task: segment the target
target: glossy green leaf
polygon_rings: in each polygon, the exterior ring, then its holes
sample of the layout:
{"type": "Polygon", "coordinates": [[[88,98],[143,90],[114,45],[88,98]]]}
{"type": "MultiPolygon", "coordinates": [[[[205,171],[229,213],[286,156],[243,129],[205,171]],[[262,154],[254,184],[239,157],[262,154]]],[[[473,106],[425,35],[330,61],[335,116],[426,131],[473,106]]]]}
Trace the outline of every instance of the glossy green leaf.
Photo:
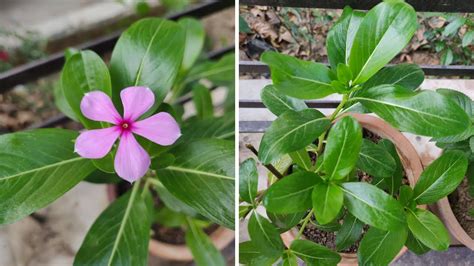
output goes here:
{"type": "Polygon", "coordinates": [[[365,14],[364,12],[358,11],[354,11],[348,6],[344,8],[343,13],[337,23],[332,27],[328,33],[326,41],[326,45],[328,54],[328,58],[332,69],[336,69],[338,63],[347,64],[356,33],[365,14]]]}
{"type": "Polygon", "coordinates": [[[239,243],[239,263],[242,264],[248,264],[253,260],[261,256],[261,252],[258,251],[253,242],[250,241],[247,241],[239,243]]]}
{"type": "Polygon", "coordinates": [[[449,65],[453,63],[454,58],[454,54],[452,49],[450,48],[446,48],[441,54],[440,61],[441,65],[449,65]]]}
{"type": "Polygon", "coordinates": [[[348,175],[355,166],[358,159],[360,150],[362,143],[362,129],[358,122],[353,118],[348,115],[337,122],[330,130],[327,139],[327,143],[325,147],[323,166],[329,180],[334,180],[342,179],[348,175]]]}
{"type": "Polygon", "coordinates": [[[440,137],[452,135],[460,133],[466,129],[470,123],[469,117],[460,107],[444,96],[432,91],[425,91],[417,92],[395,85],[382,85],[364,90],[351,100],[360,102],[367,108],[395,127],[401,130],[425,136],[440,137]]]}
{"type": "Polygon", "coordinates": [[[80,157],[74,153],[74,145],[73,141],[77,136],[77,132],[61,129],[40,129],[36,130],[0,135],[0,224],[8,224],[16,221],[38,210],[47,206],[67,192],[96,169],[90,160],[80,157]]]}
{"type": "Polygon", "coordinates": [[[403,206],[407,206],[412,200],[413,196],[413,191],[411,187],[407,185],[402,185],[400,188],[399,196],[399,200],[400,202],[403,206]]]}
{"type": "Polygon", "coordinates": [[[437,89],[436,92],[447,97],[448,98],[453,101],[461,107],[468,115],[470,118],[473,114],[473,111],[474,105],[470,97],[465,94],[461,92],[449,89],[437,89]]]}
{"type": "Polygon", "coordinates": [[[307,151],[305,150],[307,149],[304,149],[289,153],[289,155],[292,159],[294,163],[295,163],[303,169],[309,171],[311,170],[313,166],[311,160],[307,151]]]}
{"type": "Polygon", "coordinates": [[[284,252],[282,256],[282,266],[298,266],[297,259],[297,257],[290,251],[286,251],[288,252],[284,252]]]}
{"type": "Polygon", "coordinates": [[[183,60],[181,65],[181,69],[186,71],[191,68],[198,58],[202,51],[204,45],[205,37],[205,32],[204,27],[200,21],[196,19],[187,17],[179,19],[177,24],[181,25],[184,30],[186,35],[185,40],[185,44],[183,60]]]}
{"type": "Polygon", "coordinates": [[[322,98],[336,92],[331,85],[330,70],[322,64],[298,59],[292,56],[285,55],[274,52],[264,52],[261,57],[262,61],[270,66],[273,85],[280,91],[289,96],[301,99],[311,99],[322,98]]]}
{"type": "Polygon", "coordinates": [[[242,219],[246,218],[246,217],[250,212],[253,208],[253,206],[249,205],[240,205],[239,208],[239,218],[242,219]]]}
{"type": "Polygon", "coordinates": [[[367,224],[371,225],[382,230],[397,230],[406,225],[406,216],[400,203],[384,191],[370,184],[361,182],[350,182],[348,183],[343,183],[342,188],[344,192],[345,205],[350,213],[360,220],[367,224]]]}
{"type": "Polygon", "coordinates": [[[267,85],[262,89],[260,97],[263,103],[271,112],[277,116],[279,116],[285,112],[289,110],[300,111],[308,108],[303,100],[298,99],[288,96],[284,94],[278,90],[272,85],[267,85]]]}
{"type": "Polygon", "coordinates": [[[452,35],[454,35],[458,31],[461,26],[463,26],[466,21],[466,20],[464,17],[460,16],[458,16],[447,25],[444,29],[442,33],[442,36],[445,37],[452,35]]]}
{"type": "Polygon", "coordinates": [[[350,69],[347,65],[341,63],[337,65],[337,75],[338,81],[342,83],[343,84],[349,84],[349,83],[352,79],[353,78],[352,73],[350,69]]]}
{"type": "Polygon", "coordinates": [[[230,228],[234,228],[234,163],[234,144],[230,141],[214,139],[204,139],[190,143],[184,143],[174,148],[169,152],[175,156],[174,164],[164,169],[157,169],[156,172],[159,179],[168,190],[176,197],[212,221],[230,228]]]}
{"type": "Polygon", "coordinates": [[[391,195],[395,195],[399,189],[402,182],[402,179],[404,175],[404,170],[399,156],[397,150],[395,146],[390,140],[386,139],[383,139],[379,141],[378,145],[384,148],[392,157],[395,160],[396,166],[394,173],[390,176],[384,178],[384,182],[387,186],[388,190],[391,195]]]}
{"type": "Polygon", "coordinates": [[[402,50],[412,37],[417,27],[417,18],[415,10],[409,5],[401,1],[385,1],[372,8],[365,16],[360,25],[354,39],[349,58],[349,65],[354,76],[354,83],[358,84],[366,81],[382,68],[402,50]]]}
{"type": "Polygon", "coordinates": [[[248,232],[252,242],[253,242],[255,248],[262,253],[270,257],[276,256],[280,256],[283,251],[283,243],[277,228],[266,219],[260,215],[258,213],[254,212],[251,217],[248,224],[248,232]]]}
{"type": "Polygon", "coordinates": [[[158,209],[160,210],[155,211],[154,220],[155,221],[161,225],[162,225],[169,228],[169,227],[173,227],[174,228],[184,226],[186,223],[186,215],[182,213],[178,212],[175,211],[165,206],[158,209]]]}
{"type": "Polygon", "coordinates": [[[378,177],[391,177],[394,173],[396,169],[396,163],[391,155],[384,147],[380,146],[373,142],[367,139],[363,139],[359,159],[357,162],[357,167],[370,175],[378,177]]]}
{"type": "Polygon", "coordinates": [[[392,85],[398,85],[410,89],[415,90],[421,85],[424,80],[424,72],[418,65],[414,64],[408,64],[398,64],[393,66],[389,66],[382,69],[373,76],[363,84],[363,88],[369,88],[374,87],[385,84],[392,85]]]}
{"type": "Polygon", "coordinates": [[[422,173],[415,186],[413,198],[418,204],[431,204],[453,192],[462,181],[465,175],[468,165],[468,161],[465,155],[460,151],[447,151],[437,159],[430,164],[422,173]]]}
{"type": "Polygon", "coordinates": [[[257,194],[258,184],[258,174],[255,160],[253,158],[249,158],[240,164],[239,173],[239,192],[240,198],[249,203],[254,203],[254,200],[257,194]]]}
{"type": "Polygon", "coordinates": [[[301,171],[287,176],[270,186],[266,192],[262,202],[268,211],[281,214],[305,211],[312,207],[311,198],[312,190],[315,184],[321,182],[321,178],[316,174],[311,172],[301,171]]]}
{"type": "Polygon", "coordinates": [[[65,97],[70,107],[76,116],[86,128],[101,128],[100,122],[93,121],[86,118],[81,112],[80,105],[82,99],[86,93],[93,91],[102,91],[110,96],[112,92],[110,76],[106,65],[96,53],[92,51],[86,50],[74,55],[66,61],[61,74],[61,85],[65,97]]]}
{"type": "Polygon", "coordinates": [[[287,111],[277,118],[267,130],[263,137],[259,147],[259,160],[264,164],[268,164],[274,162],[283,155],[292,152],[302,149],[319,137],[330,125],[330,121],[320,112],[314,109],[308,109],[300,111],[287,111]]]}
{"type": "Polygon", "coordinates": [[[271,221],[278,229],[280,233],[286,232],[294,227],[298,224],[299,224],[306,214],[306,211],[292,213],[286,214],[278,214],[272,213],[267,211],[267,215],[268,217],[271,221]]]}
{"type": "Polygon", "coordinates": [[[344,220],[341,227],[336,234],[336,247],[338,251],[343,250],[348,248],[352,245],[359,239],[362,234],[364,224],[359,220],[349,213],[347,213],[344,218],[344,220]]]}
{"type": "Polygon", "coordinates": [[[230,113],[225,115],[226,116],[216,118],[199,120],[189,121],[185,121],[181,128],[182,136],[178,141],[191,142],[199,139],[212,138],[234,140],[235,130],[235,118],[234,113],[230,113]]]}
{"type": "Polygon", "coordinates": [[[152,183],[159,196],[161,201],[163,202],[165,206],[174,211],[178,212],[183,213],[189,216],[196,216],[197,214],[195,210],[171,194],[171,192],[166,188],[164,186],[158,179],[154,179],[153,183],[152,183]]]}
{"type": "Polygon", "coordinates": [[[409,232],[408,235],[407,242],[406,240],[405,246],[411,251],[417,255],[421,255],[426,253],[426,252],[430,251],[430,248],[424,245],[422,242],[415,238],[411,232],[409,232]]]}
{"type": "Polygon", "coordinates": [[[462,42],[462,47],[466,47],[472,44],[474,40],[474,30],[469,30],[471,31],[466,32],[463,37],[462,42]]]}
{"type": "Polygon", "coordinates": [[[360,243],[358,251],[358,259],[360,265],[388,265],[393,260],[403,247],[406,241],[408,232],[407,228],[403,227],[396,231],[385,231],[372,227],[365,234],[360,243]]]}
{"type": "Polygon", "coordinates": [[[340,262],[341,258],[338,253],[333,251],[326,247],[320,245],[308,240],[294,240],[290,246],[290,250],[298,257],[304,261],[308,266],[325,265],[336,265],[340,262]]]}
{"type": "Polygon", "coordinates": [[[193,100],[197,115],[197,117],[201,119],[212,118],[214,114],[214,109],[211,94],[208,88],[203,85],[199,84],[194,85],[192,91],[193,96],[193,100]]]}
{"type": "Polygon", "coordinates": [[[106,173],[101,171],[97,169],[87,176],[84,180],[85,181],[98,184],[114,184],[123,181],[122,179],[115,174],[106,173]]]}
{"type": "Polygon", "coordinates": [[[344,195],[342,190],[339,186],[328,183],[322,182],[315,185],[312,194],[312,203],[316,219],[318,223],[323,225],[329,223],[335,219],[338,215],[342,207],[343,203],[344,195]]]}
{"type": "Polygon", "coordinates": [[[450,237],[448,232],[441,221],[435,215],[428,211],[420,209],[416,209],[415,211],[408,210],[407,217],[408,226],[413,235],[422,243],[431,249],[440,251],[447,250],[449,246],[450,242],[450,237]]]}
{"type": "Polygon", "coordinates": [[[201,63],[196,64],[189,72],[186,78],[185,82],[189,83],[203,79],[206,79],[210,81],[215,85],[229,85],[229,83],[234,84],[235,76],[235,53],[229,53],[224,56],[216,61],[205,61],[201,63]]]}
{"type": "Polygon", "coordinates": [[[54,92],[53,90],[54,96],[54,101],[57,108],[65,115],[71,119],[75,121],[79,121],[78,120],[74,112],[69,104],[66,99],[64,94],[64,90],[62,88],[61,82],[58,82],[54,84],[54,92]]]}
{"type": "Polygon", "coordinates": [[[133,24],[123,33],[117,42],[113,51],[110,63],[110,72],[112,77],[113,93],[113,98],[116,105],[120,105],[120,91],[125,88],[131,86],[145,86],[150,88],[155,94],[155,108],[161,103],[173,84],[180,68],[183,58],[186,36],[185,31],[177,23],[159,18],[146,18],[138,21],[133,24]]]}
{"type": "Polygon", "coordinates": [[[224,258],[217,248],[214,245],[209,236],[205,234],[201,228],[197,226],[195,222],[191,221],[188,217],[187,222],[187,228],[185,236],[186,245],[190,249],[194,259],[196,265],[201,266],[225,266],[226,262],[224,258]]]}
{"type": "Polygon", "coordinates": [[[148,245],[150,237],[150,229],[152,221],[151,209],[153,204],[151,197],[142,197],[137,183],[132,190],[132,191],[122,196],[105,209],[93,224],[86,236],[74,260],[74,266],[85,265],[147,265],[148,257],[148,245]]]}

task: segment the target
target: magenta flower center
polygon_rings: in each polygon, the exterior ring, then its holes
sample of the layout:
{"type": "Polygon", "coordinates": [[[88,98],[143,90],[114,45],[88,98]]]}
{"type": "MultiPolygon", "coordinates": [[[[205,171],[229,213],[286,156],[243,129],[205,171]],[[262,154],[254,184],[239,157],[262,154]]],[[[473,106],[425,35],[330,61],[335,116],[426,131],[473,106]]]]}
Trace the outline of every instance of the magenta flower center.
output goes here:
{"type": "Polygon", "coordinates": [[[128,121],[125,120],[121,121],[118,125],[120,128],[123,134],[123,132],[127,132],[131,131],[132,125],[133,125],[131,121],[128,121]]]}

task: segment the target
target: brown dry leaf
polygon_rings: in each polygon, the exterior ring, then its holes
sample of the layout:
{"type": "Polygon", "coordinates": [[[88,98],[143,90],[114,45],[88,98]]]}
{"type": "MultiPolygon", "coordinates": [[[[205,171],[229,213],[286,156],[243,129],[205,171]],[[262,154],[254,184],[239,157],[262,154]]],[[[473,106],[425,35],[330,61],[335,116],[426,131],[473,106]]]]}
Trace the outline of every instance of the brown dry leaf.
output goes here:
{"type": "Polygon", "coordinates": [[[266,39],[266,38],[270,38],[271,41],[277,40],[278,36],[277,32],[273,29],[272,25],[267,22],[262,21],[258,21],[252,25],[254,30],[261,36],[266,39]]]}
{"type": "Polygon", "coordinates": [[[279,42],[284,41],[291,43],[295,42],[295,40],[292,35],[286,28],[282,27],[280,29],[280,35],[278,39],[279,42]]]}
{"type": "Polygon", "coordinates": [[[266,15],[268,18],[267,22],[273,25],[281,24],[279,23],[281,22],[279,18],[275,12],[276,11],[269,9],[266,13],[266,15]]]}

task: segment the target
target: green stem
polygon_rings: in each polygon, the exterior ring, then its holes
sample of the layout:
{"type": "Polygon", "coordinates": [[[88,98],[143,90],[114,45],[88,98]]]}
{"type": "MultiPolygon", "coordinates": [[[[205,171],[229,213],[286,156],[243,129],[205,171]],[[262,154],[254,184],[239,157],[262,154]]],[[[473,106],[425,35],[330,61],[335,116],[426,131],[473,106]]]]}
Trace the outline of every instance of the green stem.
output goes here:
{"type": "Polygon", "coordinates": [[[304,219],[303,223],[300,229],[296,238],[297,239],[299,239],[301,236],[304,230],[311,218],[313,214],[314,210],[315,209],[311,209],[311,210],[308,214],[304,219]]]}

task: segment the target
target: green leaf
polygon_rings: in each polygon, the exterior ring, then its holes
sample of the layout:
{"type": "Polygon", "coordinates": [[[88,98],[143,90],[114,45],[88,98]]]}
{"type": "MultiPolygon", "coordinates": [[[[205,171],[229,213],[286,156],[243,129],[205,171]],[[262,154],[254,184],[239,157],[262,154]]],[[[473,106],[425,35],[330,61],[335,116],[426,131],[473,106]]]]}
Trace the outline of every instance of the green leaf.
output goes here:
{"type": "Polygon", "coordinates": [[[284,252],[282,256],[282,266],[298,266],[297,259],[297,257],[290,251],[286,251],[288,252],[284,252]]]}
{"type": "Polygon", "coordinates": [[[307,109],[300,111],[287,111],[277,118],[267,130],[262,139],[259,149],[259,160],[264,164],[269,164],[274,162],[283,155],[292,152],[302,149],[311,143],[317,138],[329,127],[330,123],[329,119],[325,117],[322,113],[314,109],[307,109]]]}
{"type": "Polygon", "coordinates": [[[101,171],[97,169],[97,170],[94,171],[83,180],[85,181],[98,184],[113,184],[118,183],[122,181],[122,179],[115,174],[106,173],[101,171]]]}
{"type": "Polygon", "coordinates": [[[353,77],[350,68],[346,65],[341,63],[337,65],[337,75],[338,81],[339,81],[343,84],[349,84],[353,77]]]}
{"type": "Polygon", "coordinates": [[[411,187],[407,185],[403,185],[400,187],[399,200],[402,205],[402,206],[406,206],[411,202],[412,202],[413,195],[413,191],[411,187]]]}
{"type": "Polygon", "coordinates": [[[413,198],[418,204],[431,204],[453,192],[462,181],[464,178],[468,165],[468,161],[465,155],[460,151],[447,151],[432,163],[424,170],[415,186],[413,198]]]}
{"type": "Polygon", "coordinates": [[[290,246],[290,250],[297,256],[304,261],[308,266],[325,265],[336,265],[340,262],[341,258],[339,254],[325,247],[308,240],[294,240],[290,246]]]}
{"type": "Polygon", "coordinates": [[[295,163],[303,169],[309,171],[311,170],[313,166],[310,158],[306,149],[302,149],[294,152],[289,153],[289,155],[292,159],[294,163],[295,163]]]}
{"type": "Polygon", "coordinates": [[[205,119],[201,120],[189,121],[184,122],[181,128],[182,136],[179,141],[188,142],[192,142],[199,139],[214,138],[221,139],[234,140],[235,128],[235,118],[234,113],[229,113],[222,117],[205,119]]]}
{"type": "Polygon", "coordinates": [[[459,28],[465,24],[466,20],[464,17],[458,16],[445,27],[442,33],[442,36],[445,37],[452,35],[458,32],[459,28]]]}
{"type": "Polygon", "coordinates": [[[166,207],[162,207],[158,210],[156,212],[154,216],[154,221],[166,227],[180,227],[186,224],[186,215],[182,213],[174,211],[169,208],[165,206],[166,207]]]}
{"type": "Polygon", "coordinates": [[[351,50],[349,60],[349,65],[354,76],[354,83],[359,84],[365,82],[395,57],[405,46],[409,42],[417,28],[417,17],[414,9],[409,5],[401,1],[387,1],[379,4],[370,10],[363,19],[355,36],[351,50]]]}
{"type": "Polygon", "coordinates": [[[185,48],[186,35],[181,26],[174,22],[159,18],[146,18],[138,21],[133,24],[123,33],[117,42],[113,51],[110,63],[110,72],[112,77],[113,93],[113,98],[117,107],[121,104],[120,97],[120,91],[125,88],[131,86],[145,86],[150,88],[155,94],[155,102],[153,110],[157,108],[161,103],[173,84],[180,68],[185,48]]]}
{"type": "Polygon", "coordinates": [[[331,85],[330,70],[322,64],[313,62],[300,60],[291,56],[275,53],[277,52],[266,52],[261,55],[261,60],[270,66],[273,85],[280,91],[289,96],[301,99],[313,99],[325,97],[335,92],[331,85]]]}
{"type": "Polygon", "coordinates": [[[335,180],[342,179],[348,175],[355,166],[359,156],[359,152],[362,144],[362,130],[358,122],[353,118],[348,115],[337,122],[330,130],[327,139],[327,143],[325,147],[324,158],[323,165],[329,180],[335,180]]]}
{"type": "Polygon", "coordinates": [[[406,216],[402,207],[399,202],[382,190],[372,185],[361,182],[351,182],[347,183],[343,183],[342,187],[344,194],[345,205],[350,213],[363,222],[382,230],[388,230],[390,231],[397,230],[406,225],[406,216]]]}
{"type": "Polygon", "coordinates": [[[408,232],[407,228],[403,227],[396,231],[385,231],[372,227],[367,232],[362,239],[358,251],[358,257],[360,265],[389,265],[392,260],[393,260],[403,247],[406,241],[408,232]]]}
{"type": "Polygon", "coordinates": [[[69,104],[66,99],[64,94],[64,90],[62,89],[61,82],[56,82],[58,83],[54,83],[54,92],[53,90],[54,95],[54,99],[56,107],[65,115],[71,119],[75,121],[79,121],[78,120],[74,112],[69,104]]]}
{"type": "Polygon", "coordinates": [[[189,247],[193,256],[196,265],[201,266],[225,266],[226,262],[224,258],[217,248],[214,245],[208,235],[205,234],[201,228],[188,218],[187,221],[187,228],[185,236],[186,245],[189,247]]]}
{"type": "Polygon", "coordinates": [[[357,167],[372,176],[381,177],[391,177],[394,173],[397,167],[396,163],[394,159],[391,155],[384,147],[380,146],[373,142],[364,138],[362,144],[360,151],[360,156],[357,162],[357,167]]]}
{"type": "Polygon", "coordinates": [[[398,85],[404,87],[408,89],[416,90],[420,86],[424,80],[424,72],[418,65],[414,64],[406,64],[398,64],[393,66],[389,66],[382,69],[373,76],[363,84],[363,88],[369,88],[387,84],[390,85],[398,85]]]}
{"type": "Polygon", "coordinates": [[[305,211],[311,207],[311,195],[314,185],[321,182],[321,178],[316,174],[311,172],[301,171],[287,176],[270,186],[266,192],[262,202],[268,211],[281,214],[305,211]]]}
{"type": "Polygon", "coordinates": [[[67,192],[96,169],[90,160],[80,157],[74,153],[74,145],[73,141],[77,136],[77,132],[61,129],[40,129],[36,130],[0,135],[0,224],[8,224],[16,221],[38,210],[47,206],[67,192]]]}
{"type": "Polygon", "coordinates": [[[470,118],[473,114],[473,111],[474,105],[472,102],[471,98],[465,94],[461,92],[449,89],[445,89],[441,88],[442,89],[437,89],[436,92],[448,98],[454,102],[462,108],[468,115],[470,118]]]}
{"type": "Polygon", "coordinates": [[[202,51],[204,45],[205,35],[205,31],[204,27],[200,21],[193,18],[185,17],[178,20],[178,24],[183,27],[182,28],[186,33],[185,42],[184,54],[181,66],[181,69],[185,71],[191,68],[194,64],[198,58],[202,51]]]}
{"type": "Polygon", "coordinates": [[[412,90],[395,85],[382,85],[361,91],[357,96],[351,99],[360,102],[367,108],[395,127],[401,130],[425,136],[440,137],[452,135],[459,133],[465,130],[470,123],[469,117],[460,107],[444,96],[432,91],[413,92],[412,90]]]}
{"type": "Polygon", "coordinates": [[[421,255],[426,253],[426,252],[430,251],[430,248],[424,245],[422,242],[415,238],[411,232],[410,233],[409,231],[407,240],[405,244],[405,245],[409,250],[413,252],[417,255],[421,255]]]}
{"type": "Polygon", "coordinates": [[[169,152],[175,156],[174,164],[164,169],[156,169],[157,176],[166,188],[176,197],[194,209],[214,222],[229,228],[234,228],[234,170],[235,166],[234,155],[234,144],[230,141],[214,139],[204,139],[190,143],[184,143],[177,146],[169,152]]]}
{"type": "Polygon", "coordinates": [[[249,203],[254,204],[254,200],[257,194],[258,184],[258,174],[255,160],[253,158],[249,158],[243,162],[240,166],[239,171],[239,194],[241,198],[245,201],[249,203]]]}
{"type": "Polygon", "coordinates": [[[348,248],[352,245],[359,239],[362,234],[364,224],[359,220],[349,213],[347,213],[344,219],[343,223],[341,227],[336,234],[336,247],[338,251],[340,251],[348,248]]]}
{"type": "Polygon", "coordinates": [[[253,208],[253,206],[249,205],[240,205],[239,208],[239,218],[241,219],[246,218],[246,217],[253,208]]]}
{"type": "Polygon", "coordinates": [[[235,76],[235,55],[236,54],[232,53],[227,54],[217,61],[205,61],[201,63],[197,64],[190,70],[186,78],[185,82],[189,83],[203,79],[206,79],[210,81],[215,85],[227,85],[228,87],[229,83],[234,84],[235,76]]]}
{"type": "Polygon", "coordinates": [[[86,236],[74,260],[74,266],[85,265],[147,265],[148,257],[148,245],[150,237],[150,229],[152,221],[151,210],[153,204],[150,196],[145,198],[140,196],[140,190],[137,182],[131,192],[125,194],[114,202],[104,211],[101,214],[93,224],[86,236]]]}
{"type": "Polygon", "coordinates": [[[246,33],[252,33],[252,31],[249,26],[245,19],[241,16],[239,14],[239,32],[246,33]]]}
{"type": "Polygon", "coordinates": [[[306,214],[306,211],[292,213],[286,214],[277,214],[270,212],[266,211],[268,217],[275,226],[278,227],[280,233],[286,232],[294,227],[303,219],[306,214]]]}
{"type": "Polygon", "coordinates": [[[384,148],[392,157],[395,161],[396,165],[395,171],[391,176],[387,177],[384,178],[384,183],[387,185],[389,192],[392,196],[396,194],[402,182],[402,179],[404,175],[404,171],[403,166],[399,157],[397,150],[395,146],[390,140],[386,139],[382,139],[378,144],[380,146],[384,148]]]}
{"type": "Polygon", "coordinates": [[[195,210],[171,194],[171,192],[166,188],[163,185],[159,180],[155,178],[152,183],[157,192],[159,196],[161,201],[163,201],[164,205],[170,209],[177,212],[183,213],[189,216],[196,216],[197,214],[195,210]]]}
{"type": "Polygon", "coordinates": [[[315,185],[312,194],[312,201],[313,207],[315,214],[316,219],[318,223],[323,225],[329,223],[335,219],[338,215],[343,205],[344,196],[343,192],[339,186],[322,182],[315,185]]]}
{"type": "Polygon", "coordinates": [[[332,69],[336,69],[337,65],[340,63],[347,64],[349,59],[350,53],[354,40],[356,34],[358,30],[363,18],[366,13],[359,11],[354,11],[348,6],[344,8],[343,13],[337,23],[332,27],[328,33],[326,43],[327,50],[328,54],[328,58],[332,69]]]}
{"type": "Polygon", "coordinates": [[[472,31],[469,31],[465,33],[463,38],[462,41],[462,47],[466,47],[472,44],[474,40],[474,30],[470,30],[472,31]]]}
{"type": "Polygon", "coordinates": [[[277,228],[266,219],[257,213],[255,211],[250,218],[248,225],[248,232],[252,242],[253,242],[255,248],[263,254],[270,257],[279,256],[283,253],[283,243],[277,228]]]}
{"type": "Polygon", "coordinates": [[[260,96],[263,103],[271,112],[277,116],[279,116],[285,112],[289,110],[300,111],[308,108],[303,100],[298,99],[288,96],[284,94],[278,90],[272,85],[268,85],[263,88],[260,96]]]}
{"type": "Polygon", "coordinates": [[[239,243],[239,263],[242,264],[248,264],[253,260],[261,256],[261,252],[258,251],[253,242],[249,241],[247,241],[239,243]]]}
{"type": "Polygon", "coordinates": [[[450,242],[450,237],[448,232],[441,221],[435,215],[428,211],[420,209],[414,210],[416,211],[408,210],[407,220],[408,226],[410,230],[417,239],[422,243],[431,249],[439,251],[443,251],[448,249],[450,242]]]}
{"type": "Polygon", "coordinates": [[[448,65],[452,64],[454,59],[454,55],[452,50],[451,48],[447,48],[442,52],[441,57],[441,64],[444,65],[448,65]]]}
{"type": "Polygon", "coordinates": [[[80,106],[81,101],[85,94],[92,91],[101,91],[110,96],[112,92],[110,76],[106,65],[102,60],[94,51],[86,50],[74,55],[66,61],[61,74],[61,85],[65,97],[71,109],[84,126],[89,129],[94,128],[100,128],[101,126],[100,122],[90,120],[85,117],[82,113],[80,106]]]}
{"type": "Polygon", "coordinates": [[[193,100],[197,115],[197,117],[201,119],[212,118],[214,114],[214,108],[213,106],[211,94],[208,88],[203,85],[199,84],[194,85],[192,91],[193,96],[193,100]]]}

